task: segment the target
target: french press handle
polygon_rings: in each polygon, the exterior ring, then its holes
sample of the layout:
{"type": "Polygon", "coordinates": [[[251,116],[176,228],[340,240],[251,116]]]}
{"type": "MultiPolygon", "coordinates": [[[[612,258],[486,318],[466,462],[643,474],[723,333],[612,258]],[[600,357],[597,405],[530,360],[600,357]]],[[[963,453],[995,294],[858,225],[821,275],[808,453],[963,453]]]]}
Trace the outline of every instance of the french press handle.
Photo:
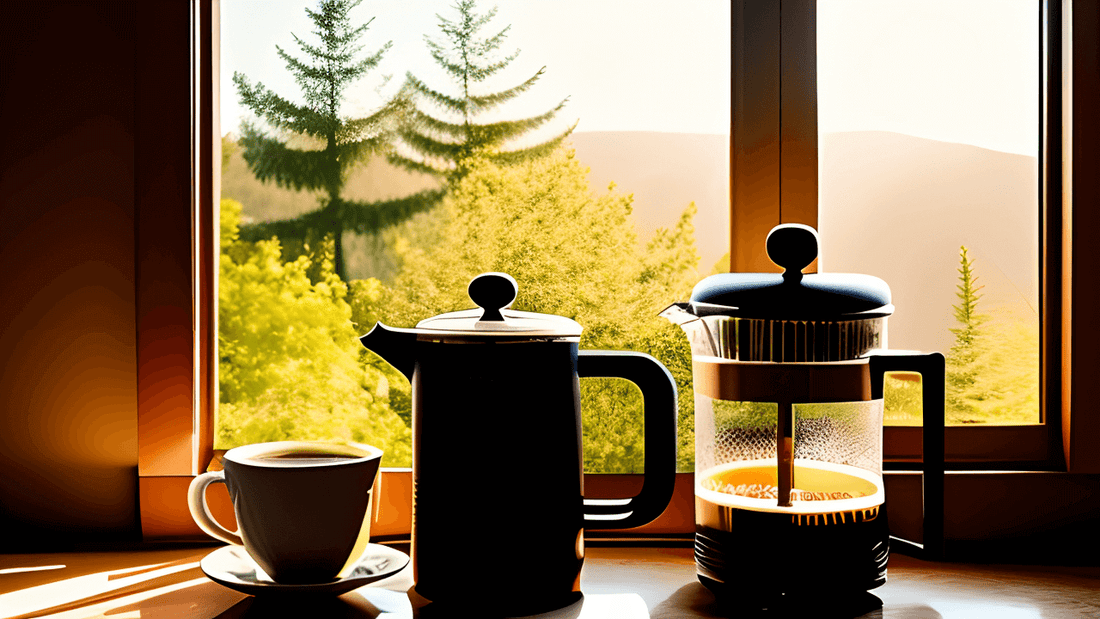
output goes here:
{"type": "Polygon", "coordinates": [[[885,373],[890,372],[918,372],[922,378],[922,461],[923,483],[923,545],[903,540],[902,551],[907,545],[920,548],[919,556],[929,560],[942,558],[944,541],[945,426],[945,357],[939,352],[926,353],[903,351],[877,351],[868,355],[872,399],[883,399],[885,373]]]}
{"type": "Polygon", "coordinates": [[[676,460],[676,438],[678,409],[676,384],[666,367],[653,357],[639,352],[580,350],[577,364],[578,376],[588,378],[623,378],[636,384],[642,392],[644,407],[644,470],[643,485],[639,494],[628,499],[584,499],[585,529],[620,529],[637,527],[653,521],[664,512],[671,499],[675,482],[676,460]]]}

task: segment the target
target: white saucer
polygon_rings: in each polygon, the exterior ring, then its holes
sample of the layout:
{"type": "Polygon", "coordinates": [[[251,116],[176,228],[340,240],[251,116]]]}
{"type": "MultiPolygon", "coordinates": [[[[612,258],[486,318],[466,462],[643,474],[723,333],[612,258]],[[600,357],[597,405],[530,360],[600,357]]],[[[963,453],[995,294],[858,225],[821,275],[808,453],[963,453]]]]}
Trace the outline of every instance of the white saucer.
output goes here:
{"type": "Polygon", "coordinates": [[[409,563],[409,556],[401,551],[380,544],[369,544],[364,555],[348,576],[324,583],[308,584],[282,584],[273,582],[254,562],[243,547],[234,545],[222,547],[212,552],[201,560],[200,568],[210,579],[226,587],[251,595],[284,594],[320,594],[336,596],[395,574],[409,563]]]}

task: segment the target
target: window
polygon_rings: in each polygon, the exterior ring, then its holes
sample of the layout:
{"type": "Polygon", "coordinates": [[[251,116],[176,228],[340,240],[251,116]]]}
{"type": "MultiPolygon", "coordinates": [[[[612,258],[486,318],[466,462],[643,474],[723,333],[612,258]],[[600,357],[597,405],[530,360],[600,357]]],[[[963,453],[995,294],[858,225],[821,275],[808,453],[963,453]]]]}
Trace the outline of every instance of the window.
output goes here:
{"type": "MultiPolygon", "coordinates": [[[[370,442],[386,448],[386,466],[410,466],[410,398],[407,380],[354,342],[378,320],[403,328],[441,312],[469,308],[464,285],[480,271],[507,271],[519,281],[518,309],[571,316],[585,327],[582,348],[654,350],[655,337],[682,344],[669,364],[688,365],[683,334],[656,315],[726,258],[729,101],[728,4],[711,1],[680,3],[673,13],[638,3],[627,13],[619,2],[508,3],[472,37],[477,42],[507,29],[502,45],[483,62],[502,61],[499,73],[469,82],[473,97],[505,92],[537,74],[539,80],[506,103],[471,116],[476,124],[536,118],[552,109],[557,114],[502,146],[507,151],[552,141],[575,126],[563,143],[575,153],[571,159],[561,154],[518,167],[475,166],[467,184],[484,183],[506,199],[454,199],[404,220],[372,228],[349,221],[327,228],[315,224],[302,238],[287,223],[331,208],[339,199],[344,209],[373,213],[374,204],[459,185],[460,174],[429,175],[401,160],[445,168],[449,161],[424,155],[408,135],[397,141],[390,159],[377,154],[350,168],[337,193],[296,177],[281,186],[262,169],[279,165],[275,154],[256,164],[257,142],[285,140],[290,147],[325,152],[325,140],[281,131],[249,96],[270,93],[299,105],[321,105],[276,50],[308,63],[319,61],[295,40],[317,45],[320,26],[306,13],[320,5],[305,1],[270,3],[224,0],[221,4],[221,119],[225,160],[221,188],[223,224],[239,217],[240,233],[222,249],[220,275],[220,398],[215,448],[289,438],[342,438],[370,442]],[[348,283],[348,294],[328,298],[321,283],[324,251],[334,256],[331,272],[348,283]],[[431,300],[416,292],[424,288],[437,291],[431,300]],[[317,251],[331,233],[332,250],[317,251]],[[315,330],[337,335],[313,338],[315,330]]],[[[392,102],[409,75],[432,90],[462,98],[460,83],[434,60],[424,38],[438,41],[445,56],[462,40],[441,33],[439,18],[461,23],[456,3],[420,3],[413,12],[404,3],[365,3],[346,12],[349,28],[370,24],[355,42],[361,59],[379,52],[378,65],[347,85],[336,102],[342,118],[366,117],[392,102]]],[[[637,473],[642,468],[642,422],[638,389],[615,379],[582,379],[587,471],[637,473]]],[[[419,114],[461,125],[462,114],[422,94],[413,100],[419,114]]],[[[691,376],[681,372],[682,435],[690,437],[691,376]]],[[[692,444],[681,442],[681,470],[691,470],[692,444]]],[[[487,16],[493,4],[479,1],[470,12],[487,16]]],[[[431,135],[453,143],[456,135],[431,135]]]]}
{"type": "MultiPolygon", "coordinates": [[[[948,361],[948,424],[1039,424],[1039,166],[1040,14],[1035,0],[940,2],[819,2],[818,6],[818,88],[820,204],[819,218],[823,249],[822,267],[831,272],[863,272],[879,276],[891,285],[896,311],[889,321],[890,348],[944,352],[948,361]]],[[[887,410],[888,425],[920,425],[919,404],[887,410]]],[[[895,403],[919,386],[911,381],[894,385],[895,403]]]]}
{"type": "MultiPolygon", "coordinates": [[[[743,20],[775,25],[735,33],[735,41],[744,40],[743,65],[734,65],[743,71],[743,92],[733,108],[742,110],[734,119],[735,177],[734,181],[735,203],[748,206],[747,212],[734,207],[733,239],[735,269],[750,271],[762,268],[752,256],[763,248],[754,240],[779,221],[795,221],[819,226],[824,235],[867,231],[865,224],[827,229],[836,212],[817,214],[817,185],[821,182],[822,208],[826,208],[836,178],[827,176],[829,162],[823,159],[820,182],[817,155],[819,147],[827,154],[828,144],[818,144],[818,128],[804,119],[816,117],[823,122],[835,122],[827,107],[820,117],[815,112],[817,90],[829,91],[820,74],[807,75],[804,59],[814,49],[829,49],[829,45],[817,36],[827,36],[814,25],[819,3],[782,1],[782,23],[778,5],[744,5],[743,20]],[[769,101],[778,97],[782,114],[776,116],[769,101]],[[738,122],[749,126],[738,137],[738,122]],[[739,187],[753,188],[738,195],[739,187]],[[778,75],[784,80],[780,89],[778,75]]],[[[1059,419],[1044,416],[1045,426],[970,427],[949,429],[947,441],[948,458],[963,463],[963,467],[990,466],[1007,462],[1031,462],[1028,466],[1057,466],[1056,440],[1059,419]]],[[[889,427],[885,432],[887,456],[903,460],[919,459],[919,428],[889,427]]],[[[867,242],[854,240],[836,247],[825,242],[823,260],[827,270],[871,272],[885,261],[877,256],[891,251],[874,244],[876,261],[867,268],[859,268],[870,259],[848,263],[847,268],[829,267],[830,256],[839,253],[843,264],[844,245],[855,248],[878,240],[870,233],[867,242]]],[[[1059,33],[1045,20],[1044,46],[1059,33]]],[[[1044,221],[1049,222],[1053,207],[1044,199],[1044,221]]],[[[820,59],[831,72],[829,51],[824,51],[820,59]]],[[[1051,66],[1043,66],[1042,78],[1047,81],[1051,66]]],[[[1048,388],[1040,397],[1048,398],[1054,393],[1048,388]]],[[[1038,4],[1030,5],[1035,14],[1041,13],[1038,4]]],[[[825,28],[829,28],[829,13],[825,13],[825,28]]],[[[887,280],[896,291],[898,282],[887,280]]],[[[1052,283],[1047,270],[1046,285],[1052,283]]]]}
{"type": "MultiPolygon", "coordinates": [[[[949,433],[948,443],[986,446],[985,460],[1012,460],[1023,443],[1040,446],[1031,450],[1030,460],[1041,463],[1064,454],[1070,472],[1100,473],[1100,453],[1086,447],[1100,437],[1100,417],[1091,414],[1098,395],[1091,379],[1100,369],[1094,352],[1100,345],[1096,330],[1086,328],[1096,304],[1088,295],[1100,266],[1086,235],[1100,227],[1100,212],[1072,206],[1094,202],[1100,197],[1094,178],[1074,171],[1098,166],[1096,119],[1073,111],[1095,109],[1100,69],[1095,63],[1097,7],[1081,2],[1043,4],[1044,101],[1042,198],[1044,251],[1042,264],[1044,420],[1040,436],[1029,443],[1005,428],[960,428],[967,436],[949,433]]],[[[190,519],[183,499],[190,476],[207,464],[214,431],[194,404],[194,376],[211,365],[193,350],[191,333],[191,290],[199,280],[194,269],[182,268],[191,256],[192,227],[165,220],[174,191],[168,186],[158,196],[139,186],[138,273],[139,361],[139,434],[142,525],[146,537],[189,534],[190,519]],[[172,291],[183,291],[187,299],[181,303],[172,300],[172,291]],[[162,459],[166,445],[181,456],[162,459]]],[[[185,123],[189,113],[176,104],[187,96],[177,96],[171,84],[189,81],[186,72],[174,79],[166,67],[188,66],[189,37],[173,37],[189,19],[181,10],[139,3],[142,60],[137,67],[141,108],[154,110],[140,123],[134,140],[145,152],[189,152],[190,138],[179,139],[163,131],[165,118],[185,123]]],[[[194,25],[198,33],[217,33],[217,3],[198,2],[194,25]]],[[[214,95],[192,76],[201,104],[195,106],[196,119],[216,109],[214,95]]],[[[759,236],[748,232],[751,222],[733,213],[732,235],[744,234],[746,246],[759,236]]],[[[196,151],[213,163],[218,159],[218,142],[214,139],[196,144],[196,151]]],[[[210,170],[215,185],[217,166],[197,168],[195,190],[211,186],[200,182],[210,170]]],[[[211,52],[213,38],[199,37],[198,58],[211,52]]],[[[211,299],[212,288],[198,286],[195,297],[211,299]]],[[[900,444],[905,444],[908,428],[892,428],[900,444]]],[[[213,205],[212,190],[200,204],[213,205]]],[[[187,160],[182,164],[183,176],[190,167],[187,160]]]]}

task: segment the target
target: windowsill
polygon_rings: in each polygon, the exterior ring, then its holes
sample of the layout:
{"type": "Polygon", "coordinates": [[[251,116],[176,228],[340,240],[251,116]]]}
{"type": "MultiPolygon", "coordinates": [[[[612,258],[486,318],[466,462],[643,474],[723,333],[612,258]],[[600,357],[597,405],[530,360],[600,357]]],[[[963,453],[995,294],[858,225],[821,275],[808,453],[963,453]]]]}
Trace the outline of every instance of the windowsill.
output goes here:
{"type": "MultiPolygon", "coordinates": [[[[0,569],[64,565],[56,569],[0,574],[0,606],[22,618],[69,611],[74,616],[109,616],[117,613],[202,618],[272,616],[272,603],[282,612],[294,605],[244,595],[207,580],[197,563],[217,546],[162,547],[142,550],[72,553],[0,555],[0,569]]],[[[890,558],[888,582],[860,600],[862,606],[827,616],[860,617],[904,616],[916,618],[998,616],[1061,618],[1090,616],[1100,604],[1100,567],[1032,567],[925,562],[895,553],[890,558]]],[[[545,615],[586,619],[615,616],[627,618],[719,617],[712,594],[697,581],[691,547],[588,547],[581,585],[585,597],[567,611],[545,615]]],[[[341,596],[304,601],[299,614],[350,617],[416,617],[407,592],[413,581],[410,566],[393,576],[341,596]]],[[[819,616],[836,601],[817,602],[809,616],[819,616]]],[[[492,587],[491,570],[486,570],[486,588],[492,587]]]]}
{"type": "MultiPolygon", "coordinates": [[[[1076,548],[1064,540],[1085,538],[1096,533],[1093,523],[1100,512],[1100,476],[1038,471],[988,470],[984,471],[948,471],[945,480],[944,512],[945,556],[951,560],[1035,564],[1075,564],[1095,562],[1095,558],[1082,558],[1076,548]]],[[[146,542],[173,540],[199,542],[210,540],[196,527],[185,502],[190,477],[143,478],[142,483],[142,528],[146,542]]],[[[676,485],[670,505],[655,521],[637,529],[589,532],[588,539],[663,540],[690,539],[694,531],[693,473],[681,473],[676,475],[676,485]]],[[[885,472],[889,523],[892,535],[917,542],[923,541],[922,510],[922,476],[916,471],[892,470],[885,472]]],[[[383,469],[379,517],[372,525],[372,534],[383,540],[407,539],[411,532],[412,480],[411,469],[383,469]]],[[[585,494],[590,497],[616,498],[637,495],[643,481],[641,476],[588,474],[585,478],[585,494]]],[[[232,505],[224,485],[214,484],[208,490],[207,499],[215,519],[231,530],[236,528],[232,505]]]]}

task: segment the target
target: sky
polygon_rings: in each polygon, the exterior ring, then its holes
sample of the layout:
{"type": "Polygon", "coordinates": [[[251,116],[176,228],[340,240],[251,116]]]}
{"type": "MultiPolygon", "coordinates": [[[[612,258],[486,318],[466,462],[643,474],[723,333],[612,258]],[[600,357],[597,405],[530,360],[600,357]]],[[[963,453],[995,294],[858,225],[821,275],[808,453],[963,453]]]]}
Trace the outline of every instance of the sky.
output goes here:
{"type": "Polygon", "coordinates": [[[880,130],[1034,156],[1038,151],[1039,9],[1037,0],[819,0],[818,5],[818,62],[819,132],[824,133],[841,131],[880,130]]]}
{"type": "MultiPolygon", "coordinates": [[[[869,130],[889,131],[1034,156],[1037,148],[1038,12],[1036,0],[821,0],[818,5],[819,129],[822,133],[869,130]]],[[[546,133],[553,134],[580,120],[577,131],[648,131],[723,134],[729,133],[730,15],[729,0],[502,0],[496,4],[500,12],[482,32],[490,35],[511,24],[502,52],[522,51],[489,91],[515,86],[545,65],[548,69],[535,88],[502,108],[511,119],[542,113],[569,96],[569,102],[546,133]]],[[[222,58],[221,105],[223,131],[236,131],[242,114],[231,79],[236,70],[286,96],[297,97],[298,90],[276,53],[276,44],[293,55],[301,56],[291,33],[311,42],[313,25],[302,9],[316,3],[284,0],[222,0],[221,5],[222,58]]],[[[365,53],[394,41],[381,66],[349,90],[344,113],[353,116],[368,113],[397,89],[407,70],[440,90],[449,85],[448,76],[434,64],[423,43],[424,34],[440,39],[436,14],[453,17],[450,0],[366,0],[351,12],[356,23],[375,18],[362,40],[365,53]]],[[[494,5],[482,2],[481,12],[494,5]]]]}
{"type": "MultiPolygon", "coordinates": [[[[544,66],[547,70],[534,88],[501,108],[511,119],[541,114],[568,97],[568,103],[547,133],[557,133],[579,120],[577,131],[649,131],[728,134],[730,60],[729,3],[725,0],[677,0],[674,11],[668,3],[652,1],[505,0],[497,3],[498,13],[480,33],[485,37],[512,25],[500,51],[507,54],[519,49],[520,53],[495,83],[486,82],[488,92],[516,86],[544,66]]],[[[231,77],[236,70],[284,95],[297,95],[298,90],[276,54],[276,44],[294,56],[302,56],[290,32],[311,42],[313,26],[303,9],[316,3],[296,1],[221,0],[222,55],[221,108],[223,132],[237,129],[241,115],[231,77]]],[[[375,18],[362,40],[364,54],[378,50],[386,41],[394,41],[379,67],[349,91],[344,113],[354,116],[374,110],[382,101],[375,92],[385,75],[393,76],[380,92],[393,93],[408,70],[435,89],[451,90],[450,79],[429,55],[423,40],[425,34],[441,40],[436,13],[452,19],[456,16],[450,1],[406,0],[366,0],[350,13],[356,23],[375,18]]],[[[478,12],[485,12],[495,4],[478,4],[478,12]]]]}

